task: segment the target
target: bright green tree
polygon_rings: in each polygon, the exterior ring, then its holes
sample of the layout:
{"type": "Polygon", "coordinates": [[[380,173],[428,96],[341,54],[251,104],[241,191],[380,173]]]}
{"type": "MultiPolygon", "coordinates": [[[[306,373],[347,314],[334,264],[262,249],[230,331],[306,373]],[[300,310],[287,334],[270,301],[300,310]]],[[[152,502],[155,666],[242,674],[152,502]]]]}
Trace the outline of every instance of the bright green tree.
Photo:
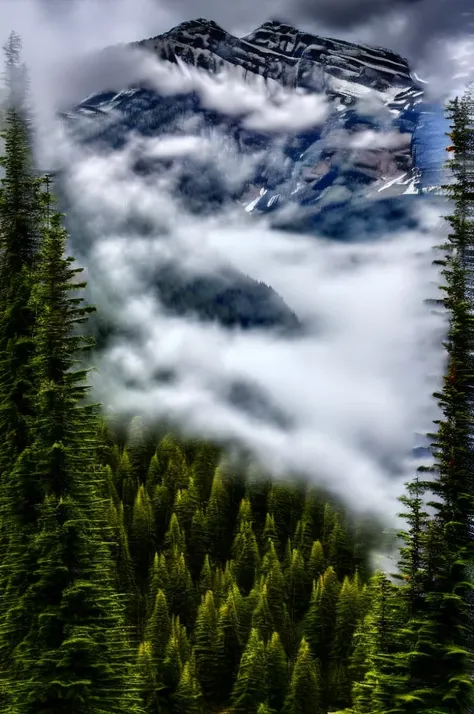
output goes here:
{"type": "Polygon", "coordinates": [[[312,658],[309,644],[304,637],[300,644],[295,664],[293,670],[286,699],[283,710],[284,714],[323,714],[321,677],[319,669],[319,663],[312,658]]]}
{"type": "Polygon", "coordinates": [[[252,628],[247,644],[243,653],[231,697],[232,711],[238,714],[257,714],[258,706],[267,700],[266,661],[265,645],[256,628],[252,628]]]}

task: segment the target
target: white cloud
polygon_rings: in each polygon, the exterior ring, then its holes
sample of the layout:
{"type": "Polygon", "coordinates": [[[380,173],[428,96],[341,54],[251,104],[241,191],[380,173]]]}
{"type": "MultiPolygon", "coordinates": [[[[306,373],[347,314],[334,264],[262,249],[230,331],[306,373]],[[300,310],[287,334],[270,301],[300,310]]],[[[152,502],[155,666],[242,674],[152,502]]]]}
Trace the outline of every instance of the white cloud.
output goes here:
{"type": "Polygon", "coordinates": [[[341,131],[335,131],[328,133],[324,140],[325,145],[330,148],[367,149],[371,150],[384,149],[388,150],[405,148],[410,145],[411,139],[411,134],[392,131],[376,131],[370,129],[358,131],[350,134],[341,131]]]}
{"type": "MultiPolygon", "coordinates": [[[[77,246],[87,267],[93,301],[135,333],[131,341],[122,340],[109,349],[98,362],[100,373],[95,383],[98,399],[120,411],[175,418],[191,431],[215,438],[239,439],[278,474],[293,470],[326,484],[357,508],[373,508],[391,516],[396,512],[395,498],[415,469],[409,458],[414,433],[428,431],[437,412],[431,396],[441,371],[443,356],[439,347],[440,318],[431,315],[422,300],[436,293],[437,274],[431,263],[431,247],[443,234],[439,205],[422,210],[418,229],[394,236],[381,236],[377,242],[346,245],[303,235],[271,230],[267,222],[249,216],[238,208],[209,217],[188,215],[172,193],[172,181],[168,174],[152,179],[131,174],[131,164],[139,149],[150,155],[165,146],[167,155],[182,155],[183,144],[164,134],[159,138],[132,140],[126,148],[113,156],[88,153],[63,141],[54,142],[69,167],[75,206],[93,239],[91,247],[77,246]],[[151,288],[156,269],[166,261],[171,261],[182,271],[213,276],[229,265],[273,287],[304,321],[308,331],[303,337],[291,339],[262,332],[230,332],[189,318],[171,317],[163,311],[151,288]],[[289,427],[244,413],[227,401],[230,388],[235,381],[248,382],[288,419],[289,427]],[[131,217],[143,219],[153,229],[144,237],[129,229],[131,217]],[[166,385],[155,383],[154,374],[172,369],[176,381],[166,385]],[[399,467],[399,476],[394,476],[393,463],[399,467]]],[[[215,161],[232,173],[232,161],[219,134],[209,133],[204,144],[215,161]]]]}
{"type": "Polygon", "coordinates": [[[194,78],[193,86],[199,93],[204,106],[223,113],[237,116],[246,115],[243,125],[252,130],[272,132],[277,131],[298,132],[323,123],[329,112],[328,102],[324,94],[311,94],[301,91],[286,91],[271,84],[269,89],[255,77],[252,83],[242,81],[241,77],[229,72],[214,77],[188,69],[190,76],[194,78]]]}
{"type": "MultiPolygon", "coordinates": [[[[197,90],[208,107],[245,115],[248,126],[296,130],[324,120],[324,99],[296,94],[281,95],[279,101],[256,87],[166,67],[136,54],[122,53],[121,64],[76,64],[77,55],[108,45],[158,34],[184,18],[168,6],[147,0],[71,3],[71,10],[47,17],[34,0],[0,3],[0,26],[17,30],[24,38],[25,58],[32,70],[43,138],[47,139],[45,158],[68,164],[75,206],[93,243],[72,246],[86,264],[93,301],[123,324],[136,328],[135,340],[120,342],[102,356],[95,388],[104,402],[117,408],[177,418],[190,429],[214,437],[238,437],[279,474],[292,468],[329,485],[356,508],[373,507],[393,517],[402,482],[414,473],[408,456],[412,434],[428,430],[437,411],[431,396],[442,369],[443,355],[439,345],[440,318],[430,314],[422,300],[436,293],[437,274],[431,263],[431,248],[446,232],[436,207],[422,210],[418,229],[395,236],[382,236],[373,244],[336,245],[317,238],[272,231],[264,220],[258,222],[240,210],[210,217],[188,216],[171,192],[171,176],[150,179],[131,175],[131,165],[137,143],[112,156],[90,154],[71,145],[49,116],[52,103],[81,99],[87,94],[137,76],[143,70],[162,92],[197,90]],[[217,326],[165,315],[151,288],[154,270],[166,259],[193,273],[216,273],[229,264],[273,286],[308,325],[306,337],[290,340],[259,332],[230,334],[217,326]],[[292,426],[285,429],[268,419],[262,422],[238,410],[227,401],[228,388],[235,379],[249,380],[287,416],[292,426]],[[166,386],[154,383],[153,374],[167,366],[176,372],[176,381],[166,386]],[[142,217],[153,230],[145,237],[133,233],[129,226],[132,218],[142,217]],[[399,475],[394,477],[392,463],[399,465],[399,475]]],[[[178,139],[164,135],[139,145],[144,152],[171,156],[200,150],[232,175],[249,170],[221,135],[210,133],[202,145],[191,135],[178,139]]],[[[257,9],[252,3],[240,21],[250,29],[265,19],[272,7],[263,3],[257,9]]],[[[224,6],[201,2],[191,15],[210,15],[224,6]]],[[[366,41],[375,37],[373,23],[368,30],[366,41]]],[[[234,25],[240,23],[234,3],[234,25]]],[[[442,75],[441,58],[436,66],[442,75]]]]}

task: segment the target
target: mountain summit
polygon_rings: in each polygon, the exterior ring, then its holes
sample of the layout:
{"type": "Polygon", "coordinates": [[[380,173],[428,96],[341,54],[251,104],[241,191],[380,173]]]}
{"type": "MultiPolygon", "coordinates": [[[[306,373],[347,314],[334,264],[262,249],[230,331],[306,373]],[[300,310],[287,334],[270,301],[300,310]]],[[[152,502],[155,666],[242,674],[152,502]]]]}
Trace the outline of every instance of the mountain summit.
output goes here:
{"type": "Polygon", "coordinates": [[[240,38],[233,36],[214,22],[202,18],[182,23],[164,34],[137,42],[131,45],[155,51],[161,59],[175,62],[179,59],[212,72],[224,70],[227,65],[241,67],[243,71],[261,75],[290,87],[300,87],[315,91],[325,90],[332,93],[352,97],[368,88],[384,93],[393,101],[405,103],[422,93],[422,87],[412,76],[407,62],[404,58],[388,50],[310,34],[276,21],[266,22],[250,34],[240,38]]]}
{"type": "MultiPolygon", "coordinates": [[[[326,119],[296,130],[289,111],[287,124],[273,125],[261,121],[257,129],[246,121],[245,111],[239,113],[232,91],[214,107],[200,93],[201,81],[173,88],[169,81],[165,92],[146,80],[121,85],[119,79],[64,113],[65,123],[80,141],[114,150],[126,145],[131,135],[167,139],[168,153],[151,159],[137,158],[136,171],[148,174],[174,176],[174,194],[189,214],[214,214],[231,204],[250,214],[268,213],[272,226],[342,240],[355,240],[413,226],[413,208],[426,188],[441,183],[439,167],[444,158],[446,124],[442,107],[427,106],[422,87],[404,58],[387,49],[313,35],[273,19],[244,37],[235,37],[212,21],[201,18],[181,23],[163,34],[129,44],[154,55],[163,63],[197,68],[201,78],[221,74],[255,86],[271,96],[278,87],[306,97],[323,96],[328,108],[326,119]],[[218,136],[225,142],[225,154],[247,159],[250,169],[242,180],[229,176],[229,163],[218,164],[215,151],[184,151],[169,155],[169,146],[181,145],[206,147],[218,136]]],[[[161,297],[169,299],[170,307],[187,312],[190,305],[202,317],[217,319],[225,324],[245,326],[278,324],[294,330],[296,317],[263,285],[227,275],[224,284],[180,284],[174,276],[172,287],[161,277],[161,297]]]]}

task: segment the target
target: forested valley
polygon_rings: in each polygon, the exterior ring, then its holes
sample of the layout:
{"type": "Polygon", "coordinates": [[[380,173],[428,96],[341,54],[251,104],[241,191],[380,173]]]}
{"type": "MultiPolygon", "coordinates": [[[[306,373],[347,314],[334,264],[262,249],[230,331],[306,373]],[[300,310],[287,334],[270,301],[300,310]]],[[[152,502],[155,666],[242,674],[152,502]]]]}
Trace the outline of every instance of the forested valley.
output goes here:
{"type": "Polygon", "coordinates": [[[335,711],[346,714],[468,714],[473,705],[473,554],[474,468],[472,438],[473,320],[471,308],[474,180],[474,105],[469,94],[447,104],[451,126],[450,166],[457,181],[445,189],[451,199],[449,240],[436,251],[443,285],[434,309],[448,311],[447,364],[442,389],[434,395],[443,413],[430,435],[435,465],[420,468],[399,498],[405,524],[395,574],[373,570],[371,552],[383,529],[374,521],[363,521],[315,486],[295,480],[272,480],[254,463],[227,453],[219,446],[152,429],[137,416],[126,426],[105,417],[100,405],[91,403],[82,354],[95,347],[82,333],[93,307],[83,304],[80,270],[66,254],[67,234],[54,203],[50,178],[35,171],[20,42],[14,33],[5,47],[8,101],[3,120],[4,151],[0,209],[0,710],[5,714],[319,714],[335,711]]]}

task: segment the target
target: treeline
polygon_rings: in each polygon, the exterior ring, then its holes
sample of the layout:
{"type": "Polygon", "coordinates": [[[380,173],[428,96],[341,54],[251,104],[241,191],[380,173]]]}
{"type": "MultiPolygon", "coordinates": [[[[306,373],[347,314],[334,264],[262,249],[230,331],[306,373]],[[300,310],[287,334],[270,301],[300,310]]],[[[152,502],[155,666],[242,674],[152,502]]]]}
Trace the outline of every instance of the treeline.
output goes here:
{"type": "Polygon", "coordinates": [[[468,714],[473,704],[472,659],[473,465],[472,436],[472,319],[469,295],[472,197],[473,111],[468,97],[449,103],[455,184],[449,188],[453,207],[449,240],[437,251],[444,282],[439,306],[447,311],[449,326],[446,341],[448,361],[442,389],[436,395],[442,414],[432,438],[435,463],[430,469],[421,467],[401,498],[405,519],[397,575],[371,572],[370,558],[375,526],[354,521],[344,509],[315,488],[297,481],[273,482],[254,466],[205,442],[186,442],[171,433],[160,438],[135,417],[126,433],[101,415],[100,405],[90,403],[82,354],[94,345],[80,332],[94,308],[82,304],[80,272],[65,255],[67,236],[53,202],[48,177],[37,176],[33,165],[25,77],[20,61],[20,39],[12,33],[5,49],[9,101],[5,116],[5,150],[0,205],[0,710],[4,714],[321,714],[337,710],[352,714],[468,714]]]}

